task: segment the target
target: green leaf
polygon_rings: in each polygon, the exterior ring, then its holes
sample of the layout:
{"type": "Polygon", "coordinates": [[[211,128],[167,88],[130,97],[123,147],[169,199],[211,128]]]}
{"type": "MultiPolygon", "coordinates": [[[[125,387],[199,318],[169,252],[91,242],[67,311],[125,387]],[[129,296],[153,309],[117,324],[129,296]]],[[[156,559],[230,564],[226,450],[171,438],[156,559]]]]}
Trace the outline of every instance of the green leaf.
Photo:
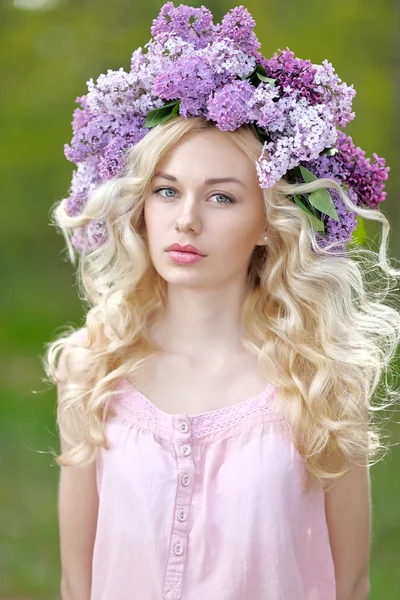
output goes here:
{"type": "Polygon", "coordinates": [[[322,213],[326,214],[335,220],[339,222],[340,220],[335,207],[332,199],[329,193],[326,189],[321,188],[313,192],[309,193],[308,198],[309,202],[322,213]]]}
{"type": "Polygon", "coordinates": [[[179,112],[180,100],[178,103],[177,101],[174,107],[173,106],[172,113],[170,114],[174,114],[179,112]]]}
{"type": "Polygon", "coordinates": [[[313,214],[301,201],[299,196],[295,195],[294,195],[293,199],[296,205],[304,211],[307,215],[310,221],[313,228],[314,229],[318,231],[323,232],[325,231],[324,223],[313,214]]]}
{"type": "MultiPolygon", "coordinates": [[[[332,199],[329,193],[325,188],[322,188],[313,192],[309,193],[308,199],[311,205],[318,209],[322,213],[326,214],[335,220],[339,222],[340,220],[335,207],[332,199]]],[[[310,171],[304,167],[300,166],[302,176],[305,183],[309,183],[317,180],[317,177],[310,171]]]]}
{"type": "MultiPolygon", "coordinates": [[[[269,79],[267,78],[266,77],[266,71],[264,67],[260,64],[257,64],[254,70],[249,75],[244,77],[240,77],[240,79],[244,80],[248,79],[249,80],[254,84],[256,83],[258,77],[261,80],[262,77],[266,78],[267,81],[269,79]]],[[[274,80],[269,80],[272,81],[276,81],[274,80]]]]}
{"type": "Polygon", "coordinates": [[[274,87],[275,79],[269,78],[257,72],[257,77],[262,81],[270,83],[271,87],[274,87]]]}
{"type": "Polygon", "coordinates": [[[301,165],[299,165],[299,166],[301,173],[302,176],[305,183],[309,183],[318,179],[317,178],[310,170],[301,165]]]}
{"type": "Polygon", "coordinates": [[[173,107],[171,112],[167,113],[161,117],[158,124],[164,123],[165,122],[173,117],[179,110],[180,103],[178,101],[173,107]]]}
{"type": "Polygon", "coordinates": [[[166,104],[159,108],[149,111],[146,116],[144,127],[151,128],[168,120],[179,108],[180,101],[175,100],[166,104]]]}
{"type": "Polygon", "coordinates": [[[254,71],[256,73],[260,73],[262,75],[266,76],[266,71],[264,67],[260,64],[257,64],[254,71]]]}
{"type": "Polygon", "coordinates": [[[146,115],[145,124],[144,122],[144,127],[149,128],[155,127],[157,125],[161,122],[162,117],[169,114],[169,112],[164,110],[160,108],[150,112],[146,115]]]}
{"type": "Polygon", "coordinates": [[[338,153],[338,149],[333,147],[328,147],[330,148],[326,148],[319,154],[322,155],[332,156],[338,153]]]}

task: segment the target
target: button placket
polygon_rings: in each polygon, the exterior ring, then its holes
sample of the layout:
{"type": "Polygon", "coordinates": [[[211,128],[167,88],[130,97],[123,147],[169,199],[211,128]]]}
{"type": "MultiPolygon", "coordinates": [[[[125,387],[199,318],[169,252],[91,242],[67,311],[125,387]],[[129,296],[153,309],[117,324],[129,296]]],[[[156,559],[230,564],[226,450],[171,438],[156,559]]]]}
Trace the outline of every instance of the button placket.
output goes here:
{"type": "Polygon", "coordinates": [[[174,511],[174,516],[171,533],[170,546],[163,589],[163,600],[180,600],[186,557],[190,508],[194,487],[193,483],[195,471],[191,440],[191,424],[190,419],[186,414],[174,418],[174,434],[173,443],[176,451],[177,471],[177,490],[174,511]]]}

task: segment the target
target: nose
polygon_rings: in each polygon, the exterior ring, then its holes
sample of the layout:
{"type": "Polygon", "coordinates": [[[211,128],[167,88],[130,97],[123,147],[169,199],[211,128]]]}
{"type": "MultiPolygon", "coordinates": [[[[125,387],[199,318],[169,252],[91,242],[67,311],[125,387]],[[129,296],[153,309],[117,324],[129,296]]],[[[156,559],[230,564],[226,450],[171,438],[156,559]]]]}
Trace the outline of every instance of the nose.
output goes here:
{"type": "Polygon", "coordinates": [[[197,205],[194,197],[182,200],[179,204],[178,212],[176,220],[176,226],[179,230],[184,231],[191,229],[197,231],[201,228],[201,218],[199,213],[199,209],[197,205]]]}

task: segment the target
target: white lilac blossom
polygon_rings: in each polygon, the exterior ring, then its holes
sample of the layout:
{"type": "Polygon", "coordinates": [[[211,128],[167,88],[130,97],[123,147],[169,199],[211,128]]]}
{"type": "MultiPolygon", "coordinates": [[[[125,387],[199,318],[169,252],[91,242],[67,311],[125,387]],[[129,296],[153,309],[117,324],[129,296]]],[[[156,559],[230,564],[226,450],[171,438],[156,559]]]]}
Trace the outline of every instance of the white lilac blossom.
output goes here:
{"type": "MultiPolygon", "coordinates": [[[[125,166],[127,151],[149,132],[148,115],[167,105],[183,118],[202,115],[222,130],[233,130],[245,123],[253,124],[263,144],[256,166],[260,187],[269,188],[282,178],[295,182],[303,181],[294,170],[302,165],[318,177],[329,177],[344,184],[352,201],[376,208],[385,197],[383,189],[389,168],[385,166],[385,160],[374,154],[375,163],[371,164],[364,151],[355,147],[350,137],[337,130],[353,119],[352,103],[356,90],[341,80],[328,60],[318,64],[295,57],[289,48],[275,52],[270,60],[261,55],[259,42],[254,32],[255,21],[246,8],[241,5],[229,10],[220,24],[214,24],[210,10],[203,6],[198,8],[166,1],[153,23],[149,42],[132,53],[128,72],[123,67],[87,80],[88,93],[75,99],[81,108],[75,109],[72,122],[73,136],[70,144],[64,146],[65,156],[78,167],[73,174],[69,197],[65,199],[67,214],[76,215],[82,211],[91,193],[97,185],[120,174],[125,166]],[[337,154],[323,153],[327,149],[335,149],[337,154]]],[[[340,220],[324,215],[325,232],[324,241],[349,242],[356,225],[355,213],[348,211],[335,189],[330,194],[340,220]]],[[[106,232],[103,220],[94,220],[75,232],[72,241],[78,251],[83,252],[105,239],[106,232]]]]}

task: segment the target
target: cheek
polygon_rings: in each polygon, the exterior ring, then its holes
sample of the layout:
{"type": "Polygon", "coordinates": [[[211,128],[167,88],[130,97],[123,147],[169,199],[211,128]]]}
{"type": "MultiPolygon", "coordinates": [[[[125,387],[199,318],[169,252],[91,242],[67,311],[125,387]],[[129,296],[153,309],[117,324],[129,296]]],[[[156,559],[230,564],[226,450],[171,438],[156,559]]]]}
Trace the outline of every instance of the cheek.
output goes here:
{"type": "Polygon", "coordinates": [[[144,220],[147,233],[150,242],[155,241],[159,238],[159,232],[163,229],[162,216],[159,210],[157,215],[154,206],[150,201],[145,203],[144,208],[144,220]]]}
{"type": "Polygon", "coordinates": [[[244,251],[253,249],[255,243],[256,231],[256,224],[252,222],[244,222],[242,219],[242,222],[233,224],[227,229],[224,235],[226,243],[226,245],[232,248],[233,253],[243,252],[244,251]]]}
{"type": "Polygon", "coordinates": [[[143,212],[144,220],[147,230],[150,230],[152,227],[152,220],[153,222],[152,216],[152,212],[150,203],[148,199],[146,199],[144,204],[144,208],[143,212]]]}

